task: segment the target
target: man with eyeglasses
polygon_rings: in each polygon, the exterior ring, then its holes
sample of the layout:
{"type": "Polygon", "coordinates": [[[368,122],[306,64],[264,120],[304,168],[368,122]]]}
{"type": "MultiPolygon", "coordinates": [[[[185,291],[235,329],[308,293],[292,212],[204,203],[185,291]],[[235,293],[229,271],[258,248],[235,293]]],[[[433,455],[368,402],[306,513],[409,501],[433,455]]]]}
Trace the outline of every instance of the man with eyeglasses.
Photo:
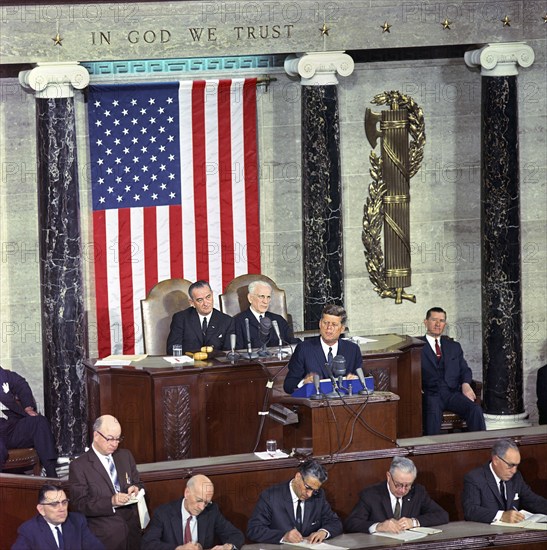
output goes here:
{"type": "Polygon", "coordinates": [[[322,378],[330,378],[326,367],[326,363],[330,366],[335,356],[340,355],[345,357],[347,378],[357,378],[355,371],[363,364],[361,352],[359,346],[350,340],[341,337],[345,330],[347,317],[345,309],[339,305],[327,304],[323,309],[319,325],[320,336],[309,338],[297,346],[288,364],[288,371],[284,383],[284,391],[290,395],[298,388],[307,383],[313,382],[313,376],[316,372],[322,378]]]}
{"type": "Polygon", "coordinates": [[[378,533],[384,532],[398,534],[405,530],[421,526],[425,527],[449,523],[449,515],[443,508],[430,498],[424,486],[415,483],[417,475],[417,469],[412,460],[404,457],[394,457],[389,470],[386,474],[387,480],[366,488],[360,493],[360,499],[345,522],[345,528],[347,532],[378,533]]]}
{"type": "MultiPolygon", "coordinates": [[[[266,317],[277,323],[283,344],[294,344],[301,341],[295,338],[289,325],[283,317],[268,310],[270,306],[272,294],[272,287],[268,282],[261,280],[255,280],[248,285],[248,293],[247,297],[250,304],[249,308],[241,312],[234,317],[238,349],[243,349],[247,348],[248,341],[246,329],[246,318],[249,322],[249,331],[251,348],[260,348],[263,344],[260,333],[261,318],[266,317]]],[[[265,346],[269,347],[278,346],[279,340],[274,329],[272,328],[265,346]]]]}
{"type": "Polygon", "coordinates": [[[82,513],[87,517],[90,528],[108,550],[132,550],[140,547],[141,530],[136,498],[142,485],[133,455],[129,450],[118,448],[123,439],[121,435],[121,427],[117,419],[110,415],[105,415],[96,419],[93,428],[92,448],[69,464],[69,479],[72,510],[82,513]]]}
{"type": "Polygon", "coordinates": [[[214,486],[210,479],[203,475],[195,475],[188,480],[184,493],[184,497],[160,506],[155,510],[150,523],[143,537],[141,550],[200,550],[204,549],[219,550],[238,550],[244,545],[244,536],[242,532],[231,524],[222,514],[217,504],[212,501],[214,494],[214,486]]]}
{"type": "Polygon", "coordinates": [[[170,331],[167,341],[167,354],[171,356],[174,343],[182,345],[183,352],[189,351],[193,352],[198,351],[204,346],[211,346],[215,350],[230,350],[230,335],[235,332],[233,318],[214,308],[214,297],[209,282],[200,280],[193,283],[188,290],[190,307],[174,314],[171,322],[170,331]]]}
{"type": "Polygon", "coordinates": [[[513,441],[506,439],[496,441],[492,448],[490,462],[469,472],[464,478],[464,486],[462,496],[464,516],[466,520],[487,523],[499,520],[508,523],[518,523],[526,518],[518,510],[525,510],[529,512],[547,514],[547,499],[533,492],[518,470],[521,460],[520,453],[517,446],[513,441]]]}
{"type": "Polygon", "coordinates": [[[328,476],[326,471],[321,464],[314,460],[310,460],[300,465],[293,479],[271,487],[262,492],[258,502],[248,523],[247,537],[254,542],[275,544],[284,543],[299,543],[305,540],[309,543],[319,543],[328,538],[335,537],[342,533],[342,523],[327,501],[322,486],[327,480],[328,476]]]}
{"type": "Polygon", "coordinates": [[[70,550],[105,550],[104,546],[89,529],[84,515],[74,512],[68,512],[68,506],[69,502],[63,489],[53,485],[46,484],[42,486],[39,492],[37,508],[38,514],[29,520],[20,525],[17,538],[11,549],[16,550],[56,550],[63,548],[70,550]]]}

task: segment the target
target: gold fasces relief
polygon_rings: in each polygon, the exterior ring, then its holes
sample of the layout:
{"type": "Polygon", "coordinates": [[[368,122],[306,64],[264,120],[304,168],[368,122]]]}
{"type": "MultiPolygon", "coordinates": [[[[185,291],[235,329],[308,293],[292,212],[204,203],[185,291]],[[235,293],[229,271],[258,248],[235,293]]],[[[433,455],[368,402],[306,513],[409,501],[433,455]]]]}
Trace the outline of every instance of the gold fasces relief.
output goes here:
{"type": "Polygon", "coordinates": [[[371,165],[370,172],[372,180],[369,186],[369,196],[365,201],[363,218],[362,239],[369,277],[374,286],[374,290],[383,298],[393,298],[398,305],[405,299],[416,303],[416,296],[406,292],[405,287],[411,286],[410,224],[409,216],[410,194],[410,180],[418,171],[422,163],[425,140],[425,128],[422,110],[411,97],[396,91],[389,91],[375,96],[371,103],[378,105],[389,105],[390,109],[376,113],[367,108],[365,115],[365,132],[370,145],[375,148],[379,137],[381,144],[381,156],[377,155],[373,148],[369,157],[371,165]],[[384,235],[384,249],[382,249],[382,228],[384,235]]]}

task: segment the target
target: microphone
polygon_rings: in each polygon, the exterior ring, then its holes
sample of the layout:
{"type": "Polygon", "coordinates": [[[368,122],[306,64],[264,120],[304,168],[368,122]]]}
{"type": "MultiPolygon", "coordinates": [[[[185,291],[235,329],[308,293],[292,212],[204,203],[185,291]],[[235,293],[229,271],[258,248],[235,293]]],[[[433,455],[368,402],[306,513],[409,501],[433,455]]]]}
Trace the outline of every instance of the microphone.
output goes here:
{"type": "Polygon", "coordinates": [[[337,391],[343,390],[347,392],[348,390],[343,387],[343,377],[346,373],[346,362],[345,358],[341,355],[337,355],[333,358],[331,368],[332,366],[332,372],[333,378],[338,377],[337,391]]]}
{"type": "Polygon", "coordinates": [[[277,320],[273,320],[272,323],[273,328],[278,339],[279,343],[278,345],[281,347],[283,343],[280,332],[279,327],[277,320]]]}
{"type": "Polygon", "coordinates": [[[315,373],[313,375],[313,381],[316,392],[316,393],[310,396],[310,399],[315,400],[321,399],[325,398],[325,395],[321,392],[320,387],[320,378],[319,374],[315,373]]]}
{"type": "Polygon", "coordinates": [[[272,355],[267,349],[267,344],[269,340],[272,327],[272,321],[268,316],[263,316],[260,322],[259,336],[262,343],[262,346],[258,353],[259,356],[264,357],[272,355]]]}
{"type": "Polygon", "coordinates": [[[363,389],[358,392],[361,395],[368,395],[369,391],[366,385],[366,382],[365,377],[363,371],[361,367],[358,367],[355,372],[359,379],[363,387],[363,389]]]}
{"type": "Polygon", "coordinates": [[[235,352],[236,342],[236,335],[237,334],[234,333],[230,334],[230,343],[231,351],[227,354],[227,358],[231,361],[235,361],[239,359],[240,358],[240,354],[235,352]]]}
{"type": "MultiPolygon", "coordinates": [[[[340,397],[339,393],[337,391],[338,387],[336,378],[333,374],[332,365],[330,365],[327,361],[324,366],[325,370],[327,373],[332,383],[332,391],[326,394],[325,397],[330,398],[336,398],[340,397]]],[[[334,358],[333,361],[334,363],[334,358]]]]}
{"type": "Polygon", "coordinates": [[[248,359],[253,359],[258,357],[258,354],[254,353],[253,354],[251,342],[250,331],[249,319],[245,317],[245,327],[247,343],[248,357],[248,359]]]}

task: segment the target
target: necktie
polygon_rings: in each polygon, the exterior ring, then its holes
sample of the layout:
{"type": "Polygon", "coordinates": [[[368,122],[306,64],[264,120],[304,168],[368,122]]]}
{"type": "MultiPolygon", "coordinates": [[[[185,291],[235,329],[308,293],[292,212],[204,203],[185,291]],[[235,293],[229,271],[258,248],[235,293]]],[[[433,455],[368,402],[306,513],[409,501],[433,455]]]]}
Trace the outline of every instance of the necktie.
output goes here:
{"type": "Polygon", "coordinates": [[[327,363],[328,361],[329,367],[331,365],[333,360],[332,347],[329,347],[327,358],[327,363]]]}
{"type": "Polygon", "coordinates": [[[401,508],[400,501],[397,497],[393,516],[396,520],[400,519],[401,515],[401,508]]]}
{"type": "Polygon", "coordinates": [[[184,533],[184,544],[188,544],[188,543],[192,542],[191,526],[190,524],[193,516],[189,516],[186,523],[184,533]]]}
{"type": "Polygon", "coordinates": [[[205,335],[207,331],[207,319],[208,318],[204,317],[202,323],[202,333],[205,337],[205,335]]]}
{"type": "Polygon", "coordinates": [[[501,498],[503,505],[503,509],[506,510],[507,508],[507,504],[505,488],[505,484],[503,480],[499,480],[499,486],[501,498]]]}
{"type": "Polygon", "coordinates": [[[301,500],[298,500],[297,504],[296,513],[296,525],[299,531],[301,530],[302,524],[302,515],[301,500]]]}
{"type": "Polygon", "coordinates": [[[435,352],[437,359],[438,363],[440,361],[441,357],[441,349],[439,344],[438,339],[435,339],[435,352]]]}
{"type": "Polygon", "coordinates": [[[114,487],[117,493],[121,490],[114,462],[111,455],[110,454],[107,458],[108,462],[109,473],[114,487]]]}
{"type": "Polygon", "coordinates": [[[58,545],[59,549],[64,550],[65,546],[64,547],[64,542],[62,532],[59,526],[56,526],[57,536],[58,541],[58,545]]]}

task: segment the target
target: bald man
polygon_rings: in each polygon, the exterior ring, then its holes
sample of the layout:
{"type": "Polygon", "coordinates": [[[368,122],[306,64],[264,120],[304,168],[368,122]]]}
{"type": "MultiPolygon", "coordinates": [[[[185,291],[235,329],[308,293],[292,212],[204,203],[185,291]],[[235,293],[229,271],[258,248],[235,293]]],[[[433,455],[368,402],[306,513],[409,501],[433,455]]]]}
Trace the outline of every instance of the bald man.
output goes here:
{"type": "Polygon", "coordinates": [[[133,456],[129,450],[118,448],[123,438],[121,434],[122,429],[117,419],[109,414],[98,418],[93,425],[93,438],[91,448],[85,453],[70,463],[69,469],[70,499],[70,510],[82,513],[87,517],[89,528],[104,545],[107,550],[133,550],[139,548],[141,540],[141,527],[136,503],[128,504],[132,496],[136,496],[142,486],[133,456]]]}
{"type": "Polygon", "coordinates": [[[156,509],[146,532],[143,537],[141,550],[199,550],[203,549],[222,550],[236,550],[242,547],[244,540],[244,534],[235,527],[222,515],[217,504],[212,501],[214,494],[214,486],[210,479],[203,475],[195,475],[188,480],[184,493],[184,497],[160,506],[156,509]]]}

